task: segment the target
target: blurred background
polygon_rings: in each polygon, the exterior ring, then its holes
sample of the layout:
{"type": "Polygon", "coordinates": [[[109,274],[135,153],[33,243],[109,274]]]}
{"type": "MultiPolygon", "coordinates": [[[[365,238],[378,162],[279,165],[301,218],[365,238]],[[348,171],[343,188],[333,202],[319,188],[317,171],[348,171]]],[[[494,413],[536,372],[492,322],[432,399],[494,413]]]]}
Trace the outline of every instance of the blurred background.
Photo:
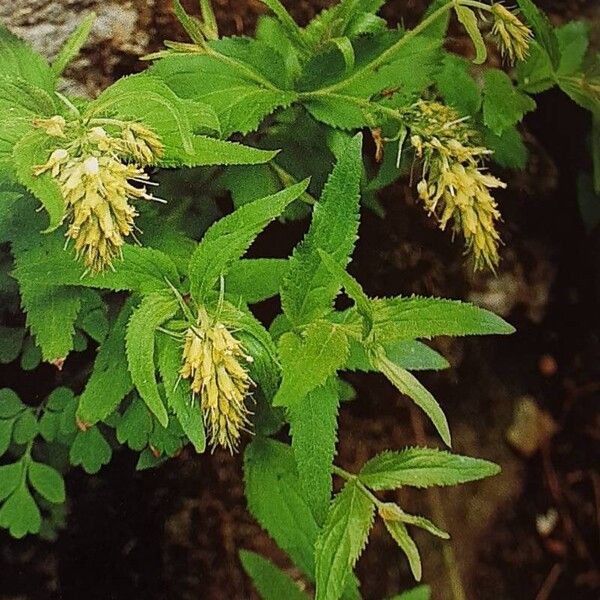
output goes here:
{"type": "MultiPolygon", "coordinates": [[[[525,171],[499,173],[509,186],[498,198],[504,218],[502,263],[496,277],[488,273],[473,275],[463,263],[460,244],[453,244],[426,216],[407,184],[390,188],[382,199],[386,214],[384,220],[366,210],[353,269],[370,295],[419,293],[471,300],[504,316],[517,327],[517,334],[506,338],[435,340],[435,345],[453,364],[449,371],[421,377],[448,412],[456,452],[492,459],[502,465],[502,475],[483,482],[437,492],[402,492],[399,498],[407,510],[429,516],[453,535],[450,543],[437,543],[430,535],[416,536],[424,558],[424,577],[437,600],[600,599],[600,302],[600,199],[591,192],[590,116],[556,89],[537,96],[538,109],[523,121],[530,158],[525,171]]],[[[94,478],[74,470],[67,478],[69,505],[67,526],[54,542],[31,538],[16,542],[0,532],[0,596],[1,600],[76,599],[256,599],[236,555],[240,547],[257,551],[290,568],[286,558],[246,512],[240,458],[221,451],[199,457],[186,453],[155,471],[135,473],[135,457],[123,451],[94,478]]],[[[90,42],[66,74],[65,86],[70,92],[93,95],[117,78],[145,67],[138,57],[160,48],[163,38],[186,40],[167,0],[0,0],[0,20],[51,58],[89,9],[99,14],[90,42]]],[[[342,406],[338,464],[353,471],[378,450],[438,442],[426,424],[382,377],[362,374],[347,377],[357,391],[357,400],[342,406]]],[[[404,559],[379,522],[357,567],[366,600],[385,598],[413,585],[404,559]]],[[[258,0],[213,0],[223,35],[251,33],[264,7],[258,0]]],[[[592,0],[536,0],[555,24],[584,19],[600,30],[600,7],[592,0]]],[[[427,6],[427,0],[390,0],[381,13],[393,24],[415,25],[427,6]]],[[[290,0],[284,2],[302,24],[331,2],[325,0],[290,0]]],[[[287,250],[290,237],[300,238],[306,224],[274,225],[269,240],[287,250]]],[[[465,55],[472,51],[470,43],[457,28],[451,30],[448,47],[465,55]]],[[[182,2],[192,14],[198,5],[191,0],[182,2]]]]}

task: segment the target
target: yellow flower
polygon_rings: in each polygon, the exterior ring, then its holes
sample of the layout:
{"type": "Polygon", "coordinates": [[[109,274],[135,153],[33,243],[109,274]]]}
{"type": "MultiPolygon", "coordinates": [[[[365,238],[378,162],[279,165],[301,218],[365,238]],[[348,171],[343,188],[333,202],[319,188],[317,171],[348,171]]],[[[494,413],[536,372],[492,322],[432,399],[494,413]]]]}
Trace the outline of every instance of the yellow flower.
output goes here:
{"type": "Polygon", "coordinates": [[[239,361],[252,362],[252,358],[246,355],[242,346],[222,323],[211,321],[205,310],[201,310],[198,317],[197,324],[186,331],[183,353],[183,365],[180,372],[182,378],[190,380],[191,391],[200,396],[200,405],[210,445],[214,449],[218,444],[232,452],[237,449],[242,431],[246,431],[249,424],[249,412],[245,405],[245,400],[253,383],[245,367],[239,361]]]}
{"type": "Polygon", "coordinates": [[[163,147],[156,135],[138,123],[124,123],[117,134],[109,134],[103,127],[95,126],[88,129],[79,123],[66,124],[62,118],[53,117],[47,120],[36,122],[36,126],[44,128],[50,135],[54,135],[52,127],[61,125],[62,137],[69,139],[70,143],[53,151],[45,164],[33,167],[35,177],[47,172],[57,181],[64,198],[66,207],[65,218],[68,224],[66,237],[73,240],[77,257],[82,257],[88,270],[94,273],[103,271],[111,267],[115,258],[120,257],[125,238],[133,233],[137,211],[128,202],[137,199],[152,199],[145,186],[149,178],[140,166],[152,162],[163,154],[163,147]]]}
{"type": "Polygon", "coordinates": [[[495,201],[490,193],[490,189],[506,187],[502,181],[482,171],[480,163],[490,154],[489,150],[475,143],[477,135],[475,131],[469,128],[453,109],[438,103],[420,100],[406,112],[405,117],[412,131],[410,142],[422,164],[422,177],[417,186],[419,196],[429,213],[435,215],[443,231],[451,221],[453,232],[462,234],[465,240],[466,250],[473,255],[475,270],[487,266],[493,270],[498,266],[500,237],[495,226],[501,217],[495,201]]]}
{"type": "Polygon", "coordinates": [[[527,57],[529,50],[529,45],[533,37],[531,30],[512,12],[499,3],[491,4],[491,10],[494,19],[491,32],[498,46],[503,57],[507,59],[509,63],[514,64],[516,60],[522,61],[527,57]]]}

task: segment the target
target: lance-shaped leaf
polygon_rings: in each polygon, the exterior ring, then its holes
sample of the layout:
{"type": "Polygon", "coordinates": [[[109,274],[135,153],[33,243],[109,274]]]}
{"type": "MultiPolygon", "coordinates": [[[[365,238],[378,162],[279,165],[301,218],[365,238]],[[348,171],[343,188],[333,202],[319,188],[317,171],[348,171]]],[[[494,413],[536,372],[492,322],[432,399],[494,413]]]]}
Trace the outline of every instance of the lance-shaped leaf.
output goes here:
{"type": "Polygon", "coordinates": [[[404,523],[400,521],[393,521],[383,520],[388,531],[401,549],[405,554],[408,560],[412,574],[416,581],[420,581],[422,576],[422,566],[419,551],[414,541],[410,536],[404,523]]]}
{"type": "Polygon", "coordinates": [[[327,252],[336,263],[346,266],[356,241],[358,228],[359,188],[362,170],[361,150],[362,146],[362,136],[356,135],[346,146],[327,182],[319,201],[315,206],[309,231],[290,259],[289,270],[281,292],[282,303],[285,314],[296,325],[309,323],[330,311],[332,303],[341,286],[331,275],[329,270],[322,262],[319,250],[327,252]]]}
{"type": "Polygon", "coordinates": [[[374,367],[385,375],[401,393],[408,395],[427,415],[431,420],[445,443],[449,446],[451,445],[451,437],[447,420],[443,411],[438,403],[430,392],[409,372],[390,360],[385,354],[384,349],[380,347],[371,354],[371,361],[374,367]]]}
{"type": "Polygon", "coordinates": [[[291,407],[302,400],[306,395],[319,386],[323,385],[328,378],[344,365],[349,351],[348,340],[342,326],[323,320],[319,320],[310,324],[301,335],[292,332],[288,332],[282,335],[279,341],[279,348],[283,374],[282,383],[273,401],[273,405],[291,407]]]}
{"type": "Polygon", "coordinates": [[[138,391],[150,410],[165,428],[168,423],[168,416],[162,399],[159,393],[156,377],[156,368],[154,356],[156,329],[176,314],[178,307],[175,297],[156,293],[145,297],[130,319],[127,331],[126,344],[127,357],[132,380],[138,391]]]}
{"type": "Polygon", "coordinates": [[[285,573],[275,566],[272,562],[253,552],[245,550],[241,550],[239,554],[241,562],[245,571],[249,575],[260,594],[263,600],[309,600],[309,596],[305,593],[301,591],[297,584],[285,573]]]}
{"type": "Polygon", "coordinates": [[[472,41],[476,51],[476,55],[473,61],[476,64],[480,64],[484,63],[487,57],[487,50],[481,33],[479,28],[479,24],[476,15],[470,8],[456,4],[454,8],[458,19],[464,27],[472,41]]]}
{"type": "Polygon", "coordinates": [[[199,302],[211,290],[221,275],[225,274],[229,267],[244,254],[257,236],[270,222],[281,214],[287,206],[305,191],[309,181],[304,181],[271,196],[265,197],[245,205],[218,221],[209,228],[190,259],[189,270],[192,296],[199,302]]]}
{"type": "Polygon", "coordinates": [[[85,17],[75,30],[69,37],[61,49],[51,65],[51,69],[55,76],[61,76],[63,72],[69,64],[77,55],[85,43],[91,31],[96,19],[96,14],[92,12],[85,17]]]}
{"type": "Polygon", "coordinates": [[[337,438],[337,418],[339,402],[339,391],[334,378],[330,378],[324,385],[314,389],[301,400],[290,407],[287,414],[292,438],[292,446],[299,476],[306,499],[318,523],[323,524],[331,500],[332,484],[331,470],[337,438]]]}
{"type": "Polygon", "coordinates": [[[359,475],[360,480],[369,487],[376,490],[393,489],[404,486],[423,488],[434,486],[449,486],[485,478],[499,473],[500,469],[497,465],[489,461],[458,455],[432,448],[420,448],[416,447],[394,452],[385,452],[374,457],[363,466],[359,475]]]}
{"type": "Polygon", "coordinates": [[[315,600],[338,600],[342,595],[344,587],[352,572],[353,567],[365,546],[374,518],[375,508],[373,503],[358,486],[357,482],[354,480],[347,483],[331,504],[326,520],[315,545],[316,565],[315,577],[316,583],[316,593],[315,600]]]}

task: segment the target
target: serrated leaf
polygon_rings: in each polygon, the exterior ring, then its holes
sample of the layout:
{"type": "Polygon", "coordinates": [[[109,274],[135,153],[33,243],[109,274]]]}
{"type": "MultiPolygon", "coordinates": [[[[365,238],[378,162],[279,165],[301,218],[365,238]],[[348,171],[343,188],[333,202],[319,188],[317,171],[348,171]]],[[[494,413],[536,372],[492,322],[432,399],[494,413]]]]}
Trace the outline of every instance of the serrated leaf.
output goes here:
{"type": "Polygon", "coordinates": [[[132,305],[129,301],[121,310],[107,337],[101,345],[95,360],[93,369],[80,398],[77,413],[79,420],[84,423],[92,425],[102,420],[115,410],[124,397],[131,391],[133,384],[127,367],[127,363],[125,339],[127,327],[132,311],[132,305]]]}
{"type": "Polygon", "coordinates": [[[514,328],[501,318],[490,312],[471,304],[451,300],[413,296],[404,298],[373,299],[374,323],[375,336],[380,345],[403,339],[428,338],[443,335],[456,336],[473,335],[508,334],[514,333],[514,328]]]}
{"type": "Polygon", "coordinates": [[[372,501],[364,494],[355,481],[349,481],[335,498],[330,507],[326,520],[315,545],[315,571],[316,591],[315,600],[338,600],[342,595],[344,587],[360,554],[366,544],[374,518],[375,508],[372,501]]]}
{"type": "Polygon", "coordinates": [[[40,87],[53,94],[56,79],[46,61],[25,42],[10,32],[4,25],[0,24],[0,75],[7,75],[19,77],[40,87]]]}
{"type": "Polygon", "coordinates": [[[165,335],[159,338],[159,370],[164,383],[168,405],[175,413],[184,432],[198,453],[203,453],[206,448],[206,438],[201,408],[193,397],[188,382],[181,380],[180,373],[182,358],[182,345],[172,338],[165,335]]]}
{"type": "Polygon", "coordinates": [[[244,569],[253,582],[260,595],[263,600],[308,600],[309,596],[300,590],[298,586],[288,575],[280,570],[268,560],[257,554],[246,550],[240,550],[240,559],[244,569]]]}
{"type": "Polygon", "coordinates": [[[483,115],[485,125],[497,135],[501,135],[505,130],[519,122],[526,113],[535,109],[536,103],[532,98],[515,88],[509,76],[502,71],[495,69],[488,69],[485,74],[484,86],[483,115]]]}
{"type": "Polygon", "coordinates": [[[374,367],[381,371],[396,388],[402,393],[410,397],[426,414],[430,419],[446,445],[451,446],[451,437],[447,419],[442,409],[431,393],[408,371],[397,365],[386,356],[384,350],[381,348],[371,354],[371,361],[374,367]]]}
{"type": "Polygon", "coordinates": [[[307,44],[302,31],[291,15],[279,0],[260,0],[272,10],[281,24],[288,37],[298,49],[305,51],[307,50],[307,44]]]}
{"type": "Polygon", "coordinates": [[[401,521],[407,524],[415,526],[426,531],[430,534],[445,540],[450,538],[449,534],[436,526],[436,525],[426,518],[421,516],[407,514],[403,512],[403,515],[401,521]]]}
{"type": "Polygon", "coordinates": [[[162,399],[159,393],[156,378],[156,368],[154,356],[156,329],[175,315],[178,309],[177,301],[174,297],[156,293],[145,297],[138,308],[133,312],[128,325],[126,337],[126,347],[127,359],[132,380],[140,395],[150,410],[162,425],[166,426],[168,422],[168,416],[162,399]]]}
{"type": "Polygon", "coordinates": [[[331,379],[323,385],[314,389],[298,402],[289,407],[287,414],[292,440],[292,447],[299,477],[306,500],[319,524],[323,524],[331,500],[332,484],[331,470],[337,438],[337,419],[339,403],[339,395],[335,379],[331,379]]]}
{"type": "Polygon", "coordinates": [[[502,136],[498,136],[486,128],[484,135],[484,142],[486,147],[493,152],[492,158],[494,162],[506,168],[517,169],[522,169],[526,167],[528,156],[528,150],[519,131],[516,127],[510,127],[503,131],[502,136]]]}
{"type": "Polygon", "coordinates": [[[23,483],[11,494],[0,509],[0,527],[7,528],[12,536],[19,539],[29,533],[34,534],[39,532],[41,524],[41,517],[39,509],[26,485],[23,483]]]}
{"type": "Polygon", "coordinates": [[[45,131],[38,129],[30,131],[15,144],[12,157],[19,182],[27,188],[42,204],[48,214],[49,219],[48,232],[59,226],[63,218],[65,209],[65,202],[59,186],[55,179],[48,173],[44,173],[38,176],[34,176],[34,167],[46,163],[51,153],[56,147],[56,140],[48,136],[45,131]]]}
{"type": "Polygon", "coordinates": [[[32,410],[28,408],[19,415],[14,422],[13,437],[14,442],[21,445],[27,444],[35,438],[39,431],[38,421],[32,410]]]}
{"type": "Polygon", "coordinates": [[[141,451],[147,446],[149,436],[153,429],[153,421],[151,415],[143,401],[134,398],[119,420],[116,430],[116,435],[117,439],[120,444],[127,444],[133,451],[141,451]]]}
{"type": "Polygon", "coordinates": [[[462,57],[452,54],[447,54],[444,58],[441,71],[435,76],[436,85],[446,104],[452,106],[458,110],[461,115],[475,115],[481,106],[482,98],[480,87],[469,73],[469,63],[462,57]]]}
{"type": "Polygon", "coordinates": [[[523,15],[533,30],[537,42],[544,48],[550,59],[554,68],[558,67],[560,60],[560,51],[557,38],[553,28],[545,15],[536,6],[532,0],[517,0],[517,3],[523,15]]]}
{"type": "Polygon", "coordinates": [[[407,557],[412,574],[416,581],[420,581],[422,576],[422,566],[419,551],[414,541],[410,536],[404,523],[397,521],[384,521],[385,526],[390,534],[407,557]]]}
{"type": "Polygon", "coordinates": [[[26,407],[21,401],[18,395],[11,389],[7,388],[0,389],[0,419],[7,419],[16,416],[23,411],[26,407]]]}
{"type": "Polygon", "coordinates": [[[376,490],[389,489],[395,489],[402,486],[407,486],[423,488],[433,486],[448,486],[477,480],[497,474],[500,470],[498,466],[488,461],[457,455],[431,448],[409,448],[398,452],[385,452],[369,460],[362,468],[359,477],[362,482],[369,487],[376,490]]]}
{"type": "Polygon", "coordinates": [[[44,498],[48,501],[55,504],[63,503],[65,500],[65,485],[62,475],[54,468],[46,464],[33,461],[30,461],[28,468],[28,477],[32,487],[44,498]]]}
{"type": "Polygon", "coordinates": [[[589,24],[583,21],[571,21],[562,26],[555,31],[558,40],[560,53],[560,62],[556,72],[560,75],[568,75],[580,70],[589,44],[589,24]]]}
{"type": "Polygon", "coordinates": [[[339,325],[323,320],[318,320],[310,324],[301,335],[292,332],[288,332],[281,336],[278,344],[282,366],[283,377],[281,385],[273,401],[273,405],[291,407],[302,400],[306,395],[316,388],[324,384],[326,380],[344,365],[349,351],[347,336],[339,325]]]}
{"type": "Polygon", "coordinates": [[[310,578],[314,576],[314,560],[313,549],[318,531],[318,526],[309,507],[306,503],[298,477],[292,451],[289,446],[273,440],[262,438],[256,438],[247,446],[244,457],[244,469],[245,491],[249,509],[259,523],[292,559],[310,578]]]}
{"type": "Polygon", "coordinates": [[[243,206],[236,211],[219,220],[208,229],[191,258],[189,269],[192,296],[199,302],[211,290],[221,275],[225,273],[232,263],[243,255],[257,236],[271,221],[282,213],[286,206],[299,197],[306,189],[309,182],[305,181],[283,190],[275,195],[260,199],[243,206]]]}
{"type": "Polygon", "coordinates": [[[10,496],[19,485],[22,478],[23,464],[22,460],[14,463],[0,466],[0,502],[9,496],[10,496]]]}
{"type": "Polygon", "coordinates": [[[69,459],[72,465],[77,466],[81,465],[87,474],[96,474],[105,465],[109,463],[112,455],[112,451],[109,444],[98,428],[95,426],[84,432],[78,431],[69,452],[69,459]]]}
{"type": "Polygon", "coordinates": [[[231,266],[225,279],[225,292],[234,296],[240,295],[248,304],[260,302],[278,294],[289,267],[288,259],[266,258],[262,259],[242,259],[231,266]]]}
{"type": "Polygon", "coordinates": [[[96,19],[96,14],[92,12],[85,17],[75,30],[71,34],[58,53],[51,66],[51,70],[56,77],[60,76],[72,60],[76,57],[88,38],[96,19]]]}
{"type": "Polygon", "coordinates": [[[333,280],[327,267],[323,265],[319,250],[326,252],[340,265],[346,266],[355,244],[358,230],[359,188],[362,171],[361,149],[362,145],[362,135],[357,135],[349,142],[333,170],[325,186],[319,202],[315,205],[310,229],[301,243],[295,250],[289,261],[289,270],[281,291],[281,299],[284,312],[293,324],[298,325],[308,323],[325,314],[331,310],[332,303],[341,286],[337,281],[333,280]]]}
{"type": "Polygon", "coordinates": [[[480,64],[484,63],[487,57],[487,50],[481,33],[479,27],[478,20],[473,10],[465,6],[457,4],[454,7],[458,19],[465,29],[472,41],[475,49],[476,55],[473,61],[476,64],[480,64]]]}

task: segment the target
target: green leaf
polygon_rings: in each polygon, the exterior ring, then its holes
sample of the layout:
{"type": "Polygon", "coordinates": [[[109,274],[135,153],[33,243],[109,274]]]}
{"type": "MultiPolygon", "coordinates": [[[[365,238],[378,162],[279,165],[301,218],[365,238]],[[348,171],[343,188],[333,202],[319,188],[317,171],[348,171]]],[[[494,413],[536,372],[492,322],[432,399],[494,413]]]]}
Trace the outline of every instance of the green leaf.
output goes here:
{"type": "Polygon", "coordinates": [[[431,393],[408,371],[400,367],[388,358],[385,353],[381,348],[371,354],[371,363],[388,378],[391,383],[402,393],[408,395],[426,414],[430,419],[446,445],[451,446],[451,435],[446,417],[442,409],[431,393]]]}
{"type": "Polygon", "coordinates": [[[485,72],[483,111],[484,124],[497,135],[501,135],[505,130],[519,122],[525,114],[535,109],[536,105],[534,100],[514,87],[510,77],[502,71],[495,69],[490,69],[485,72]]]}
{"type": "Polygon", "coordinates": [[[439,73],[435,76],[436,85],[446,104],[454,107],[463,115],[475,115],[481,106],[482,99],[480,87],[469,73],[469,63],[462,57],[452,54],[446,54],[444,58],[442,68],[439,73]]]}
{"type": "Polygon", "coordinates": [[[29,480],[33,488],[44,498],[48,501],[55,504],[63,503],[65,500],[65,485],[62,475],[54,468],[46,464],[33,461],[29,461],[28,474],[29,480]]]}
{"type": "Polygon", "coordinates": [[[402,486],[408,486],[422,488],[434,486],[448,486],[478,480],[495,475],[501,470],[497,465],[488,461],[457,455],[431,448],[409,448],[398,452],[385,452],[369,460],[362,468],[359,477],[362,482],[369,487],[376,490],[389,489],[395,489],[402,486]]]}
{"type": "Polygon", "coordinates": [[[430,534],[445,540],[450,538],[449,534],[439,528],[427,518],[420,516],[411,515],[402,511],[402,516],[401,520],[403,523],[413,525],[428,532],[430,534]]]}
{"type": "Polygon", "coordinates": [[[45,90],[50,93],[54,92],[56,79],[45,60],[38,54],[32,50],[28,44],[10,32],[4,25],[0,24],[0,75],[8,75],[21,78],[45,90]]]}
{"type": "Polygon", "coordinates": [[[261,0],[264,4],[270,8],[280,22],[289,39],[293,42],[296,47],[302,50],[307,50],[307,45],[303,33],[301,29],[287,10],[279,0],[261,0]]]}
{"type": "Polygon", "coordinates": [[[27,444],[35,438],[39,431],[38,421],[32,409],[28,408],[19,415],[15,421],[13,431],[13,439],[15,443],[22,445],[27,444]]]}
{"type": "Polygon", "coordinates": [[[458,19],[465,29],[472,41],[475,49],[476,55],[472,62],[476,64],[483,64],[487,58],[487,50],[479,28],[478,20],[473,10],[467,7],[457,4],[454,7],[458,19]]]}
{"type": "Polygon", "coordinates": [[[132,380],[145,403],[161,424],[166,427],[169,419],[162,399],[159,393],[156,378],[156,369],[154,355],[156,329],[176,314],[178,307],[175,297],[156,293],[145,297],[138,308],[133,312],[127,329],[126,342],[127,359],[132,380]]]}
{"type": "Polygon", "coordinates": [[[153,421],[150,413],[144,402],[135,397],[119,420],[116,430],[116,435],[117,439],[120,444],[127,444],[129,448],[135,451],[142,451],[148,444],[148,440],[153,428],[153,421]]]}
{"type": "Polygon", "coordinates": [[[355,564],[366,544],[371,527],[373,523],[375,508],[372,502],[357,485],[356,481],[349,481],[335,498],[330,507],[326,520],[315,545],[316,567],[316,591],[315,600],[337,600],[342,596],[343,590],[355,564]]]}
{"type": "Polygon", "coordinates": [[[12,536],[19,539],[29,533],[34,534],[39,532],[41,524],[41,517],[39,509],[26,485],[24,483],[13,492],[0,509],[0,527],[7,528],[12,536]]]}
{"type": "Polygon", "coordinates": [[[53,151],[57,146],[56,139],[49,137],[45,131],[36,128],[23,136],[16,144],[13,151],[13,159],[18,179],[42,204],[48,214],[49,220],[47,231],[51,231],[60,225],[64,215],[65,207],[65,202],[59,186],[55,179],[47,172],[38,176],[34,176],[34,167],[45,164],[53,151]]]}
{"type": "Polygon", "coordinates": [[[577,73],[567,76],[558,76],[558,82],[559,86],[574,102],[593,113],[594,118],[600,118],[600,76],[592,72],[591,76],[585,73],[577,73]]]}
{"type": "Polygon", "coordinates": [[[7,419],[16,416],[22,412],[26,407],[21,401],[16,393],[12,389],[4,388],[0,390],[0,419],[7,419]]]}
{"type": "Polygon", "coordinates": [[[394,341],[419,338],[428,338],[442,335],[451,336],[503,334],[510,334],[514,332],[514,328],[501,318],[490,312],[471,304],[451,300],[413,296],[405,298],[375,299],[373,303],[375,336],[378,342],[384,345],[394,341]]]}
{"type": "Polygon", "coordinates": [[[283,281],[288,271],[289,264],[287,259],[267,258],[263,259],[243,259],[234,263],[229,270],[225,280],[225,292],[234,296],[240,295],[248,304],[257,303],[277,295],[280,290],[283,281]]]}
{"type": "Polygon", "coordinates": [[[282,383],[273,401],[273,405],[291,407],[298,403],[309,393],[316,388],[324,384],[326,380],[344,365],[349,351],[347,336],[339,325],[321,319],[310,324],[301,336],[289,331],[280,337],[279,348],[282,365],[283,375],[282,383]]]}
{"type": "Polygon", "coordinates": [[[0,501],[2,501],[13,493],[19,485],[22,479],[23,465],[23,461],[17,461],[19,462],[0,466],[0,501]]]}
{"type": "Polygon", "coordinates": [[[10,445],[11,441],[14,422],[14,418],[12,419],[0,419],[0,458],[7,451],[10,445]]]}
{"type": "Polygon", "coordinates": [[[318,523],[323,524],[331,500],[332,484],[331,470],[337,438],[337,420],[339,401],[339,394],[335,379],[331,378],[324,385],[314,389],[301,400],[290,407],[287,414],[292,440],[292,446],[298,473],[305,497],[318,523]]]}
{"type": "Polygon", "coordinates": [[[519,61],[516,66],[516,74],[520,89],[525,92],[533,94],[545,91],[553,87],[556,83],[556,79],[554,69],[546,52],[534,39],[530,44],[529,49],[529,54],[525,61],[519,61]]]}
{"type": "Polygon", "coordinates": [[[174,14],[192,40],[194,42],[199,45],[203,44],[205,40],[202,30],[202,25],[199,19],[188,15],[180,1],[181,0],[174,0],[173,5],[174,14]]]}
{"type": "Polygon", "coordinates": [[[260,199],[243,206],[236,211],[219,220],[208,229],[191,258],[189,268],[192,295],[197,301],[201,301],[219,279],[235,261],[243,255],[257,236],[271,221],[282,213],[286,206],[299,197],[306,189],[309,182],[305,181],[283,190],[275,195],[260,199]]]}
{"type": "Polygon", "coordinates": [[[175,340],[165,335],[159,338],[159,370],[164,383],[168,406],[173,409],[184,432],[198,453],[203,453],[206,448],[206,438],[201,409],[191,392],[188,382],[182,381],[179,375],[182,359],[182,345],[175,340]]]}
{"type": "Polygon", "coordinates": [[[405,525],[400,521],[386,521],[384,523],[387,529],[390,534],[407,557],[412,574],[416,581],[420,581],[422,576],[422,565],[418,549],[415,543],[409,534],[405,525]]]}
{"type": "Polygon", "coordinates": [[[431,588],[426,585],[420,585],[410,590],[393,597],[388,600],[430,600],[431,592],[431,588]]]}
{"type": "Polygon", "coordinates": [[[112,451],[109,444],[98,428],[95,426],[85,431],[79,431],[76,436],[70,449],[69,455],[69,459],[72,465],[76,466],[81,465],[87,474],[95,474],[105,465],[109,463],[112,455],[112,451]]]}
{"type": "Polygon", "coordinates": [[[125,342],[126,328],[132,312],[132,305],[129,301],[122,309],[107,337],[101,345],[95,360],[92,372],[84,390],[81,395],[77,412],[80,422],[92,425],[102,420],[115,410],[124,397],[130,392],[133,386],[127,367],[127,363],[125,342]]]}
{"type": "Polygon", "coordinates": [[[350,141],[341,155],[323,190],[320,200],[314,207],[311,226],[303,241],[295,250],[289,262],[289,270],[281,292],[283,311],[293,324],[298,325],[308,323],[322,316],[331,310],[332,303],[340,288],[340,284],[332,278],[329,270],[322,262],[319,250],[326,251],[340,266],[346,266],[355,244],[358,230],[359,190],[362,168],[361,150],[362,144],[362,135],[357,135],[350,141]]]}
{"type": "Polygon", "coordinates": [[[318,526],[309,507],[306,503],[297,473],[292,451],[289,446],[273,440],[257,437],[247,446],[244,457],[245,493],[250,511],[261,525],[277,543],[280,548],[288,554],[299,568],[311,578],[314,573],[314,559],[313,550],[318,531],[318,526]]]}
{"type": "Polygon", "coordinates": [[[583,21],[571,21],[562,26],[555,31],[558,40],[560,52],[560,62],[557,70],[557,74],[562,75],[568,75],[580,70],[589,44],[589,24],[583,21]]]}
{"type": "Polygon", "coordinates": [[[91,31],[96,19],[96,14],[92,12],[86,16],[67,40],[52,63],[51,70],[56,77],[60,76],[72,60],[76,58],[87,39],[91,31]]]}
{"type": "Polygon", "coordinates": [[[533,30],[537,42],[541,45],[548,55],[554,68],[558,67],[560,60],[560,51],[558,41],[554,30],[547,18],[536,6],[532,0],[517,0],[517,3],[523,15],[533,30]]]}
{"type": "Polygon", "coordinates": [[[260,595],[263,600],[308,600],[309,596],[302,592],[298,586],[289,576],[274,565],[270,561],[255,553],[245,550],[240,550],[240,559],[244,569],[253,582],[260,595]]]}
{"type": "Polygon", "coordinates": [[[484,145],[493,152],[492,160],[501,166],[512,169],[522,169],[526,167],[528,156],[528,150],[519,131],[516,127],[510,127],[503,132],[499,137],[487,128],[484,133],[484,145]]]}

